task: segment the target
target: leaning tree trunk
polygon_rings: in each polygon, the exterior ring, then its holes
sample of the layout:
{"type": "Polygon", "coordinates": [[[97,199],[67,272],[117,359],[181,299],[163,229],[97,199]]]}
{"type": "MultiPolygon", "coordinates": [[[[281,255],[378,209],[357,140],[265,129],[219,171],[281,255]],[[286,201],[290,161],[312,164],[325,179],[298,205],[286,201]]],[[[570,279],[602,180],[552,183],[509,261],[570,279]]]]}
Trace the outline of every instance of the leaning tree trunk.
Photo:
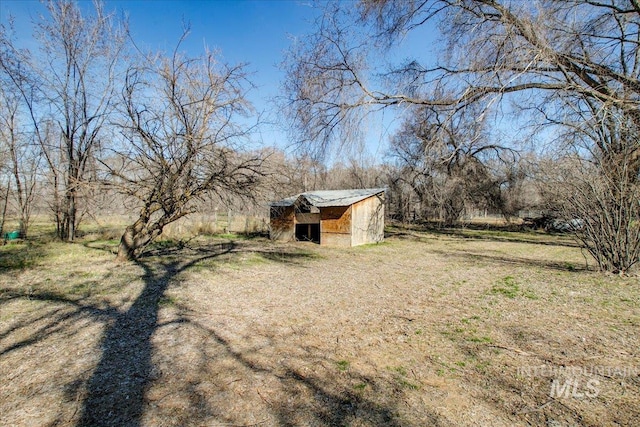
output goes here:
{"type": "Polygon", "coordinates": [[[117,260],[121,261],[134,260],[138,258],[146,247],[151,242],[162,233],[162,227],[157,223],[151,223],[141,216],[134,224],[127,227],[121,238],[118,249],[117,260]]]}
{"type": "Polygon", "coordinates": [[[193,211],[184,209],[184,205],[174,206],[175,209],[168,209],[169,212],[160,210],[160,208],[152,208],[148,205],[142,209],[139,217],[134,224],[127,227],[121,238],[118,250],[117,260],[121,261],[134,260],[140,256],[146,247],[162,234],[164,227],[169,224],[192,212],[193,211]],[[162,211],[162,215],[156,217],[157,211],[162,211]]]}

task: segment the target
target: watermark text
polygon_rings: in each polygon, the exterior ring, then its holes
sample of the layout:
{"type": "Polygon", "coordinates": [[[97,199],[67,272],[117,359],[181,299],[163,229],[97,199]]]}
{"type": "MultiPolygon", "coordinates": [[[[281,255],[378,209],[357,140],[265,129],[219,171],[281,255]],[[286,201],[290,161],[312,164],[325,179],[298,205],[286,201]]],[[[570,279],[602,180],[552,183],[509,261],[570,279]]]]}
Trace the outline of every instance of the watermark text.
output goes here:
{"type": "Polygon", "coordinates": [[[549,396],[553,398],[574,398],[578,399],[589,398],[596,398],[599,394],[601,381],[596,377],[619,378],[627,378],[640,376],[640,367],[630,366],[606,366],[602,365],[590,366],[554,366],[541,365],[537,366],[522,366],[517,368],[517,375],[523,377],[552,378],[549,396]]]}

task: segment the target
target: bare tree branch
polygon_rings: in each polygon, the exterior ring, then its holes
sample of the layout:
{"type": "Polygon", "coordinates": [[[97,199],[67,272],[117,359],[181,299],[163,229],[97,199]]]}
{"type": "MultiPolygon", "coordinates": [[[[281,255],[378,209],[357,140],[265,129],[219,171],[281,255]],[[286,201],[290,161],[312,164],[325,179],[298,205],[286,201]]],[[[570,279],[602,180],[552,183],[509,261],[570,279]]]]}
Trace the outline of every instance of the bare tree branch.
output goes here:
{"type": "Polygon", "coordinates": [[[195,211],[194,202],[211,193],[228,196],[252,197],[263,174],[262,165],[264,159],[261,152],[252,152],[245,149],[252,126],[241,122],[251,107],[245,97],[244,84],[246,77],[242,66],[229,66],[218,62],[211,51],[197,57],[187,57],[179,51],[186,32],[170,56],[147,55],[140,60],[140,65],[128,69],[122,94],[123,118],[119,124],[127,149],[119,153],[122,164],[109,167],[116,187],[122,192],[139,200],[139,218],[129,226],[122,237],[118,255],[120,259],[137,258],[149,243],[160,235],[167,225],[195,211]]]}

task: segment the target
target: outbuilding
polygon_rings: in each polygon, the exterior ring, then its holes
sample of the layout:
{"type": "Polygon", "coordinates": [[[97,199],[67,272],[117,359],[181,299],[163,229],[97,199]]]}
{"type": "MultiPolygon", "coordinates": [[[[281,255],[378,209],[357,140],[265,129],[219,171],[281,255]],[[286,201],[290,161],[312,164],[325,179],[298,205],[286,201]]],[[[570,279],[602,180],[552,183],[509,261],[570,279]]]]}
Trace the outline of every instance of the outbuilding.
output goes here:
{"type": "Polygon", "coordinates": [[[384,188],[374,188],[370,189],[330,190],[305,192],[270,204],[270,236],[273,240],[288,241],[310,241],[322,245],[350,247],[370,243],[376,243],[382,241],[384,237],[384,188]]]}

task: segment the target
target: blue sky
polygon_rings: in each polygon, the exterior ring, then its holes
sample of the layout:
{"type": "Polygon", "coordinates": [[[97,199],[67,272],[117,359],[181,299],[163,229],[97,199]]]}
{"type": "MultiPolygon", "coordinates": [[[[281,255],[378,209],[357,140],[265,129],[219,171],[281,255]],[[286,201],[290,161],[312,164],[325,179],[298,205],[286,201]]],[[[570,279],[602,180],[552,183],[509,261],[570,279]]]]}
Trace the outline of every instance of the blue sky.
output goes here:
{"type": "MultiPolygon", "coordinates": [[[[247,70],[251,75],[250,80],[258,87],[248,95],[257,110],[266,112],[266,120],[271,121],[276,118],[268,101],[278,93],[283,76],[277,65],[283,60],[283,52],[290,45],[291,37],[300,37],[310,30],[312,21],[318,12],[308,1],[286,0],[227,1],[121,0],[104,1],[105,10],[128,15],[132,35],[137,44],[144,48],[166,50],[173,49],[182,33],[185,23],[190,25],[190,35],[183,47],[194,56],[202,52],[205,46],[218,50],[225,61],[233,64],[247,63],[247,70]]],[[[1,0],[0,5],[0,22],[5,23],[10,15],[14,17],[20,43],[30,46],[31,22],[46,11],[40,1],[20,0],[1,0]]],[[[286,146],[285,135],[278,127],[268,124],[261,127],[261,141],[268,145],[286,146]]],[[[79,5],[92,9],[91,2],[84,0],[79,5]]]]}
{"type": "MultiPolygon", "coordinates": [[[[248,95],[257,111],[264,113],[263,120],[267,122],[260,129],[257,139],[266,145],[275,145],[282,148],[290,146],[284,131],[274,123],[281,114],[269,102],[279,91],[284,76],[277,66],[283,59],[283,52],[290,46],[292,38],[304,36],[312,30],[312,21],[320,12],[309,0],[247,0],[243,1],[203,0],[180,1],[170,0],[111,0],[104,2],[105,10],[127,15],[133,38],[139,46],[153,50],[172,50],[180,37],[185,23],[190,25],[191,33],[183,47],[192,55],[201,54],[205,45],[219,50],[224,60],[230,63],[248,63],[247,69],[251,74],[250,80],[258,87],[248,95]]],[[[39,1],[27,0],[0,0],[0,22],[5,23],[10,15],[14,16],[19,37],[25,46],[29,46],[33,20],[37,20],[39,15],[45,13],[45,8],[39,1]]],[[[380,116],[370,118],[367,124],[366,154],[379,157],[383,154],[389,135],[397,125],[394,111],[389,111],[380,116]]],[[[403,61],[408,54],[427,53],[429,49],[435,49],[435,30],[425,28],[412,34],[394,54],[385,59],[389,61],[403,61]]],[[[78,3],[88,10],[92,10],[92,2],[83,0],[78,3]]]]}

